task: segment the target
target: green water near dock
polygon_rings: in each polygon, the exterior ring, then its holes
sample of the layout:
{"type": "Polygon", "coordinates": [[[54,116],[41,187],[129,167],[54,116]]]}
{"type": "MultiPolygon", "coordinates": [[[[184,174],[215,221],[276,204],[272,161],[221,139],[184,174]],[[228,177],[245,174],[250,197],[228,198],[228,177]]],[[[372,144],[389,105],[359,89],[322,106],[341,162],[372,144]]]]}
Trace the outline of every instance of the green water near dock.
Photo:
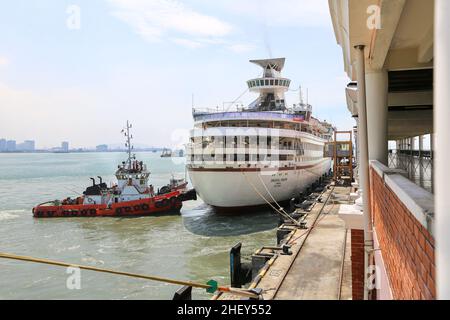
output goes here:
{"type": "MultiPolygon", "coordinates": [[[[264,211],[248,215],[223,216],[217,214],[200,200],[185,202],[181,215],[131,218],[80,218],[32,219],[31,207],[45,201],[79,195],[91,182],[88,177],[102,176],[107,183],[116,181],[113,174],[118,164],[127,156],[123,153],[71,153],[66,154],[0,154],[0,251],[22,255],[26,255],[125,271],[206,283],[211,278],[223,285],[229,284],[229,249],[239,241],[243,241],[243,254],[249,254],[262,245],[275,244],[275,230],[278,218],[268,211],[264,211]]],[[[171,299],[178,286],[81,270],[81,289],[67,289],[66,282],[69,275],[64,268],[0,259],[0,299],[171,299]]],[[[148,165],[151,172],[150,182],[157,187],[166,184],[173,173],[177,177],[184,177],[184,158],[161,158],[155,153],[138,153],[137,157],[148,165]]],[[[207,299],[212,297],[202,290],[193,289],[194,299],[207,299]]]]}

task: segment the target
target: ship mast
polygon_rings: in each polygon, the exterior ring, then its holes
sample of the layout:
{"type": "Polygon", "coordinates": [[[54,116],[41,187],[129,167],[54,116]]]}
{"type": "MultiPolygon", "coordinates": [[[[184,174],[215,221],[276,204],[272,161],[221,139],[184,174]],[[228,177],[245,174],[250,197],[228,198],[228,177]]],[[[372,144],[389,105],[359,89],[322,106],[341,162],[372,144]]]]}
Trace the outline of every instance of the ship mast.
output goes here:
{"type": "Polygon", "coordinates": [[[125,146],[127,147],[128,159],[127,161],[129,170],[131,168],[131,164],[133,157],[131,154],[131,149],[132,151],[133,147],[131,144],[132,135],[130,135],[130,130],[132,127],[132,123],[131,125],[127,119],[127,121],[126,128],[121,131],[124,132],[125,138],[126,136],[126,141],[125,146]]]}

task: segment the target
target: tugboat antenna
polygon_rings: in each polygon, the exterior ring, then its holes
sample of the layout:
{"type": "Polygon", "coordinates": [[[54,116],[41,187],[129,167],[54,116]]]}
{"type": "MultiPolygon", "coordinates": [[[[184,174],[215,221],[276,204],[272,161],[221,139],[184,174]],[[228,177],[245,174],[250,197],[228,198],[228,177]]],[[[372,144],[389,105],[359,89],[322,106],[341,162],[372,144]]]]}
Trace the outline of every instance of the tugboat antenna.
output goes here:
{"type": "Polygon", "coordinates": [[[128,168],[131,168],[131,158],[132,160],[131,152],[132,148],[131,143],[132,136],[130,134],[130,128],[132,128],[132,126],[127,119],[127,123],[125,136],[127,137],[127,141],[125,145],[128,149],[127,151],[128,155],[128,168]]]}

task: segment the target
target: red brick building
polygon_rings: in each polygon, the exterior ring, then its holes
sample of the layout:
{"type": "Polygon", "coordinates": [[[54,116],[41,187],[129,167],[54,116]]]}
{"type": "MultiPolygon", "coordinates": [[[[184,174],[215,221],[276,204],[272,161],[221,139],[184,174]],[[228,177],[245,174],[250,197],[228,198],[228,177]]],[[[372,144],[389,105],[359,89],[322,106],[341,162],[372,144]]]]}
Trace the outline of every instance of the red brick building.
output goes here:
{"type": "Polygon", "coordinates": [[[430,1],[404,0],[328,0],[337,42],[342,47],[345,69],[350,82],[345,91],[348,109],[356,121],[357,177],[354,194],[355,204],[350,206],[342,206],[341,215],[351,233],[351,249],[353,299],[433,299],[450,297],[450,276],[446,276],[446,268],[450,263],[450,196],[446,194],[447,183],[450,179],[450,170],[445,158],[450,158],[450,23],[446,17],[450,16],[450,2],[443,0],[430,1]]]}

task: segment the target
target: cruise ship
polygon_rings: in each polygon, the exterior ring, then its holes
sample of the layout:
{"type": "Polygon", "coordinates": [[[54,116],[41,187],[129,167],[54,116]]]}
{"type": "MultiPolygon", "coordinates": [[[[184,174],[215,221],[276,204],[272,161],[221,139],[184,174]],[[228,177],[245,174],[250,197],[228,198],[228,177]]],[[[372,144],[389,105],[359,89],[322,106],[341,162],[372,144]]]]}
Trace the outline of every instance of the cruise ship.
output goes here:
{"type": "Polygon", "coordinates": [[[249,91],[260,95],[246,107],[237,107],[232,110],[209,109],[203,110],[193,108],[194,128],[190,134],[190,141],[187,147],[187,169],[193,186],[204,202],[218,209],[228,210],[244,207],[253,207],[286,201],[297,195],[331,170],[332,159],[325,157],[325,146],[332,138],[334,130],[333,126],[325,121],[320,121],[312,116],[312,105],[304,102],[300,92],[298,103],[288,106],[285,99],[285,93],[289,90],[290,80],[280,75],[285,63],[285,58],[249,60],[262,68],[262,76],[247,81],[249,91]]]}

